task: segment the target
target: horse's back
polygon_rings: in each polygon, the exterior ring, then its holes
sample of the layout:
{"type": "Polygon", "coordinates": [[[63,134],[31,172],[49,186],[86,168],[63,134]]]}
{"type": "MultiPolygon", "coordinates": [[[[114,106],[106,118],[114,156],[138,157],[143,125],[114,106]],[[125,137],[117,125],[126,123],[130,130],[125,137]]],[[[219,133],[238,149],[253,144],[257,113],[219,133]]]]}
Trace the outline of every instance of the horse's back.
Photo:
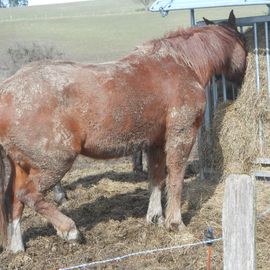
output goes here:
{"type": "Polygon", "coordinates": [[[9,93],[16,95],[22,94],[30,97],[37,93],[53,91],[57,91],[66,84],[71,83],[74,79],[74,75],[81,67],[81,65],[72,62],[54,61],[40,61],[31,63],[25,66],[18,71],[12,76],[4,81],[0,86],[0,94],[9,93]]]}

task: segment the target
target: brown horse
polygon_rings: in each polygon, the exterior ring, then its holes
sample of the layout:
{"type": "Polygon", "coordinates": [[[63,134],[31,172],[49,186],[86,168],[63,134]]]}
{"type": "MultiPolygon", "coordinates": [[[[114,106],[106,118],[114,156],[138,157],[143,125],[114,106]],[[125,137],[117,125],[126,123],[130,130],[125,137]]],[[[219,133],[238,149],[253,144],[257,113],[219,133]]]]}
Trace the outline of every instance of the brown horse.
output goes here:
{"type": "Polygon", "coordinates": [[[226,25],[212,25],[173,32],[160,39],[149,41],[119,61],[94,65],[86,65],[70,62],[51,61],[34,63],[26,66],[0,85],[0,141],[2,146],[0,164],[1,173],[0,188],[0,227],[3,244],[7,244],[7,248],[13,252],[24,250],[20,228],[20,220],[25,205],[29,206],[52,223],[59,235],[67,240],[77,239],[79,234],[74,222],[62,213],[54,206],[44,200],[44,193],[58,183],[70,168],[77,155],[81,154],[100,159],[108,159],[130,154],[142,149],[147,152],[151,192],[147,216],[147,222],[162,222],[161,190],[165,177],[165,165],[168,172],[166,185],[167,195],[167,205],[165,213],[165,226],[170,230],[179,229],[182,224],[180,205],[183,179],[186,163],[204,114],[205,106],[205,94],[204,89],[212,76],[224,72],[228,79],[240,83],[243,79],[246,67],[246,52],[242,36],[235,29],[235,19],[232,12],[226,25]]]}

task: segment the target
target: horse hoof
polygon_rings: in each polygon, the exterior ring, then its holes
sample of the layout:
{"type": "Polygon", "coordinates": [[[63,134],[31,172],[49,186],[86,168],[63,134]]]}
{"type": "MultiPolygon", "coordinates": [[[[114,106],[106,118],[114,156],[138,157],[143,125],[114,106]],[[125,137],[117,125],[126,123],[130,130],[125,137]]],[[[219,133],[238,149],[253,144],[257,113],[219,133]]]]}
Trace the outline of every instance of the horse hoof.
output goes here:
{"type": "Polygon", "coordinates": [[[158,214],[154,215],[151,215],[153,216],[147,215],[147,223],[150,224],[159,224],[157,225],[164,223],[164,219],[162,215],[158,214]]]}
{"type": "Polygon", "coordinates": [[[59,205],[59,206],[64,204],[68,201],[66,197],[63,198],[56,203],[59,205]]]}
{"type": "Polygon", "coordinates": [[[143,172],[143,167],[135,167],[134,169],[133,167],[133,172],[137,174],[139,174],[143,172]]]}
{"type": "Polygon", "coordinates": [[[25,248],[23,244],[21,242],[20,244],[16,243],[17,244],[13,243],[7,247],[7,250],[15,254],[16,253],[20,252],[24,252],[25,250],[25,248]]]}
{"type": "Polygon", "coordinates": [[[61,205],[67,202],[67,196],[65,194],[62,194],[58,195],[54,195],[54,199],[55,203],[58,203],[56,204],[61,205]]]}
{"type": "Polygon", "coordinates": [[[172,222],[165,222],[165,226],[168,231],[178,232],[185,229],[186,227],[182,221],[176,221],[172,222]]]}
{"type": "Polygon", "coordinates": [[[80,233],[76,228],[74,229],[73,229],[69,231],[63,231],[57,230],[57,235],[58,235],[63,239],[69,241],[80,241],[80,233]]]}

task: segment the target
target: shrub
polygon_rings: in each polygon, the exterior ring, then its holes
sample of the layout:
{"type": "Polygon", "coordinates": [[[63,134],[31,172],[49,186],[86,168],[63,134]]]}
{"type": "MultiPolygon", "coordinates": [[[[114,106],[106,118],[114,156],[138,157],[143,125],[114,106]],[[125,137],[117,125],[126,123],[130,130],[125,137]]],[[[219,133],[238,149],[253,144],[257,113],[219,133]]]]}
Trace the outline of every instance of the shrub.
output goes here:
{"type": "Polygon", "coordinates": [[[8,49],[7,53],[8,57],[8,63],[7,65],[11,75],[13,74],[24,65],[28,63],[41,60],[56,59],[63,59],[64,53],[58,51],[55,47],[51,46],[42,45],[37,43],[33,43],[30,45],[22,45],[17,43],[14,47],[8,49]]]}

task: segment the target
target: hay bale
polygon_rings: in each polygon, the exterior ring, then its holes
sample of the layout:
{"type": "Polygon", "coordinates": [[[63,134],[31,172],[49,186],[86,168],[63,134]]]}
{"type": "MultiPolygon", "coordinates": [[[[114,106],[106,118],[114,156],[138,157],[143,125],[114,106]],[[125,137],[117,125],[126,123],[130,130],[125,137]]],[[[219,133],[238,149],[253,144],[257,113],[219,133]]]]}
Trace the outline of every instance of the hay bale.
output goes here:
{"type": "Polygon", "coordinates": [[[202,158],[204,163],[218,171],[224,177],[231,173],[249,173],[254,167],[254,162],[257,157],[270,157],[270,101],[267,89],[267,77],[266,54],[265,46],[264,25],[258,27],[259,50],[260,72],[260,88],[258,92],[256,89],[256,67],[254,47],[254,41],[253,31],[249,30],[245,33],[247,41],[248,55],[247,61],[248,61],[245,79],[238,96],[235,101],[225,105],[221,103],[218,108],[213,117],[213,123],[211,132],[202,129],[202,136],[209,136],[210,132],[212,136],[210,145],[202,149],[203,154],[202,158]],[[262,121],[263,131],[263,148],[259,142],[259,121],[262,121]],[[210,164],[209,159],[212,160],[210,164]]]}

